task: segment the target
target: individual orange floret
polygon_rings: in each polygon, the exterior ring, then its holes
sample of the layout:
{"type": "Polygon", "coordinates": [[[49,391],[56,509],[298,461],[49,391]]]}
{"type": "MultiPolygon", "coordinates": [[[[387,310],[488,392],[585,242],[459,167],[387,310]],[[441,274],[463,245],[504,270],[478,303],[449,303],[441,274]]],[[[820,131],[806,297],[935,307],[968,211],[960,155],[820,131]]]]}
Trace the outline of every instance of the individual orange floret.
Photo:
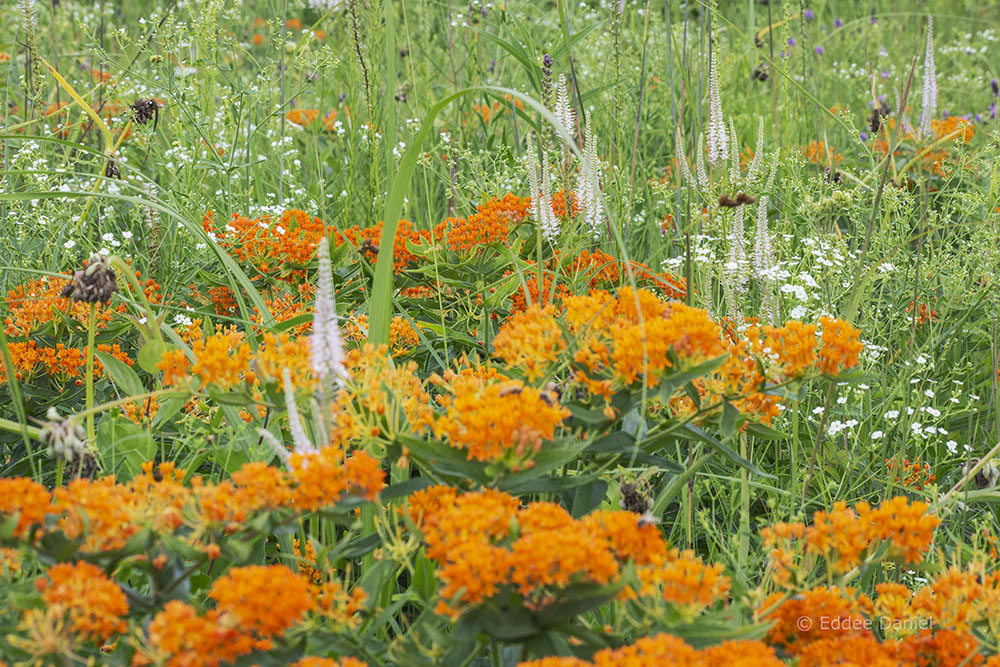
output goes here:
{"type": "Polygon", "coordinates": [[[196,360],[190,371],[201,379],[203,384],[216,384],[223,388],[229,388],[243,381],[244,375],[249,372],[249,364],[251,356],[249,345],[244,340],[243,333],[229,331],[211,335],[205,340],[196,340],[192,347],[196,360]]]}
{"type": "Polygon", "coordinates": [[[821,372],[828,375],[836,375],[842,370],[856,366],[858,362],[858,356],[864,346],[859,340],[861,332],[843,320],[821,317],[821,323],[823,328],[821,346],[819,351],[820,367],[821,372]]]}
{"type": "Polygon", "coordinates": [[[177,349],[165,351],[157,365],[157,369],[163,373],[163,387],[183,384],[187,377],[190,366],[190,362],[183,350],[177,349]]]}
{"type": "Polygon", "coordinates": [[[217,602],[217,610],[224,615],[233,616],[241,630],[250,631],[264,638],[278,636],[301,620],[315,605],[308,580],[282,565],[250,566],[234,568],[215,581],[208,595],[217,602]]]}
{"type": "Polygon", "coordinates": [[[60,563],[49,568],[43,577],[34,582],[46,604],[63,610],[74,631],[92,641],[106,641],[112,636],[126,631],[127,626],[123,618],[128,612],[128,602],[120,587],[95,565],[81,561],[74,564],[60,563]]]}
{"type": "Polygon", "coordinates": [[[446,439],[452,447],[466,451],[469,460],[485,461],[502,457],[510,452],[517,463],[538,451],[545,440],[553,440],[557,429],[570,414],[568,409],[561,405],[553,392],[528,387],[517,381],[486,381],[475,375],[457,374],[449,370],[445,375],[448,392],[438,398],[446,413],[433,421],[433,429],[436,437],[446,439]]]}
{"type": "Polygon", "coordinates": [[[545,376],[558,360],[560,354],[566,347],[566,342],[555,318],[555,307],[549,306],[544,309],[535,304],[522,312],[514,313],[499,330],[493,342],[496,355],[505,361],[509,367],[522,370],[529,381],[545,376]]]}
{"type": "Polygon", "coordinates": [[[44,526],[45,516],[54,511],[51,495],[43,486],[28,478],[17,477],[0,479],[0,514],[6,522],[12,515],[18,515],[18,519],[12,534],[14,538],[23,538],[33,526],[44,526]]]}

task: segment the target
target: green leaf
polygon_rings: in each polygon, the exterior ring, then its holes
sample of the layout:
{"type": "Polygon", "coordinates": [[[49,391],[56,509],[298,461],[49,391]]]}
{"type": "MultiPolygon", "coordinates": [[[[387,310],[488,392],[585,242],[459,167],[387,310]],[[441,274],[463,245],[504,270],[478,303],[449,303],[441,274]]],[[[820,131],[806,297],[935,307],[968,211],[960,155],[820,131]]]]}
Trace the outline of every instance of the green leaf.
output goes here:
{"type": "Polygon", "coordinates": [[[137,356],[137,364],[144,370],[152,374],[159,372],[157,367],[163,356],[169,349],[166,344],[155,338],[151,338],[140,349],[137,356]]]}
{"type": "Polygon", "coordinates": [[[105,370],[117,386],[128,396],[136,396],[145,393],[145,389],[140,379],[133,369],[119,359],[109,354],[96,349],[94,355],[101,363],[105,370]]]}
{"type": "Polygon", "coordinates": [[[776,479],[775,476],[766,473],[761,470],[751,462],[738,454],[737,452],[714,437],[693,424],[685,424],[683,428],[672,432],[682,437],[690,435],[690,439],[697,440],[705,442],[734,463],[760,476],[770,479],[776,479]]]}
{"type": "Polygon", "coordinates": [[[742,416],[738,409],[728,401],[724,401],[722,417],[720,426],[723,437],[727,441],[731,439],[735,432],[741,420],[742,416]]]}

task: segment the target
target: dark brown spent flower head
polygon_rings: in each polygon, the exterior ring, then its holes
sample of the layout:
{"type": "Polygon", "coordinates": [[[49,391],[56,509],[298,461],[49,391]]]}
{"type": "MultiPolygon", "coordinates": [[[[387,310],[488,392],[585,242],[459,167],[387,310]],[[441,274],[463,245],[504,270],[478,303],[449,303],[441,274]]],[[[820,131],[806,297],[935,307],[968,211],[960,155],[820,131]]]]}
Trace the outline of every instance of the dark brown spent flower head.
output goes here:
{"type": "Polygon", "coordinates": [[[769,73],[767,68],[767,64],[762,62],[755,67],[752,72],[751,76],[753,80],[757,81],[762,82],[766,81],[769,77],[769,73]]]}
{"type": "Polygon", "coordinates": [[[886,102],[881,101],[877,107],[873,109],[870,119],[870,128],[872,133],[878,133],[881,127],[883,118],[888,117],[891,113],[891,108],[886,102]]]}
{"type": "Polygon", "coordinates": [[[718,203],[720,207],[734,208],[740,205],[738,201],[724,194],[719,198],[718,203]]]}
{"type": "Polygon", "coordinates": [[[120,172],[114,160],[108,160],[105,169],[105,176],[108,178],[116,178],[120,180],[122,179],[120,172]]]}
{"type": "Polygon", "coordinates": [[[104,257],[94,254],[81,270],[76,271],[72,279],[61,291],[61,297],[71,297],[73,301],[92,303],[109,303],[114,293],[118,291],[117,279],[115,274],[104,257]]]}
{"type": "Polygon", "coordinates": [[[135,122],[144,125],[150,120],[154,121],[153,129],[155,131],[158,121],[159,105],[155,99],[150,98],[148,99],[138,99],[134,101],[130,108],[133,112],[135,122]]]}
{"type": "Polygon", "coordinates": [[[622,482],[619,488],[621,499],[620,504],[622,509],[642,515],[646,514],[652,505],[652,501],[645,484],[641,483],[634,484],[626,482],[622,482]]]}
{"type": "Polygon", "coordinates": [[[362,244],[358,246],[358,252],[370,252],[378,255],[379,250],[379,246],[371,241],[370,239],[365,239],[362,244]]]}
{"type": "Polygon", "coordinates": [[[737,195],[736,200],[738,204],[743,205],[751,205],[757,202],[756,198],[741,191],[737,195]]]}

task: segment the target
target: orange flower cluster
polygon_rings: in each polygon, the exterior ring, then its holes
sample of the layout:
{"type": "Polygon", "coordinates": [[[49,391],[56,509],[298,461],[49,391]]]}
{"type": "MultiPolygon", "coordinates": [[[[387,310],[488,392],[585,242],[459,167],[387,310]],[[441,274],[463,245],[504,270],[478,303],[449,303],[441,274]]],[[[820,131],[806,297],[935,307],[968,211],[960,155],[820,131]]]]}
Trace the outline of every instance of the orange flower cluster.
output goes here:
{"type": "Polygon", "coordinates": [[[832,147],[826,146],[823,141],[812,141],[808,146],[804,147],[802,152],[808,161],[822,165],[827,165],[838,166],[843,159],[843,156],[835,151],[832,147]]]}
{"type": "Polygon", "coordinates": [[[288,333],[275,334],[268,332],[263,334],[263,343],[258,355],[258,368],[263,378],[282,383],[284,368],[289,370],[293,386],[299,389],[311,390],[315,387],[316,381],[312,374],[311,355],[311,342],[308,336],[291,337],[288,333]]]}
{"type": "Polygon", "coordinates": [[[530,199],[518,197],[509,193],[500,199],[493,198],[477,207],[477,213],[464,218],[448,218],[436,226],[433,233],[433,238],[446,241],[449,248],[455,251],[471,251],[493,243],[506,244],[510,230],[530,215],[530,199]]]}
{"type": "Polygon", "coordinates": [[[205,231],[214,235],[217,242],[241,261],[252,266],[263,275],[268,275],[290,282],[299,282],[305,278],[305,269],[300,267],[310,260],[318,242],[334,229],[301,210],[288,210],[277,220],[266,217],[252,219],[234,214],[228,223],[220,227],[215,221],[213,211],[206,211],[202,224],[205,231]]]}
{"type": "MultiPolygon", "coordinates": [[[[8,314],[4,319],[5,333],[9,336],[28,336],[36,329],[54,319],[57,311],[62,311],[85,326],[88,325],[90,305],[83,302],[72,302],[70,298],[60,296],[62,289],[68,284],[68,280],[61,278],[43,277],[9,290],[6,299],[8,314]]],[[[125,313],[125,305],[105,306],[97,304],[95,315],[97,329],[105,328],[116,313],[125,313]]]]}
{"type": "Polygon", "coordinates": [[[519,667],[780,667],[785,664],[778,659],[773,649],[758,641],[746,640],[727,641],[717,645],[697,650],[678,637],[662,633],[637,639],[634,644],[615,649],[604,649],[594,654],[592,661],[566,657],[553,657],[519,663],[519,667]]]}
{"type": "Polygon", "coordinates": [[[36,580],[35,585],[41,594],[44,602],[51,608],[56,608],[64,613],[74,631],[89,640],[105,641],[114,635],[125,632],[127,628],[123,618],[128,612],[128,602],[121,588],[95,565],[81,561],[74,564],[64,563],[56,564],[47,570],[44,577],[36,580]]]}
{"type": "Polygon", "coordinates": [[[316,109],[294,109],[286,113],[286,118],[289,122],[301,127],[311,127],[319,118],[321,128],[329,132],[335,132],[335,127],[334,123],[338,114],[338,110],[334,109],[327,113],[320,119],[320,111],[316,109]]]}
{"type": "Polygon", "coordinates": [[[208,595],[217,602],[217,606],[204,614],[199,614],[195,607],[173,599],[153,618],[148,630],[148,646],[142,647],[133,661],[133,665],[164,664],[173,667],[182,667],[195,664],[210,667],[228,663],[255,650],[269,650],[272,646],[272,638],[281,636],[290,628],[304,620],[306,614],[317,606],[309,582],[283,565],[236,567],[215,581],[208,595]]]}
{"type": "Polygon", "coordinates": [[[555,319],[555,306],[549,306],[544,309],[535,304],[524,311],[515,313],[500,330],[493,341],[496,355],[505,361],[508,367],[517,368],[523,371],[529,381],[545,376],[558,362],[559,355],[566,349],[566,343],[561,330],[555,319]]]}
{"type": "Polygon", "coordinates": [[[436,438],[446,438],[452,447],[466,451],[469,460],[485,461],[504,457],[514,469],[532,465],[530,457],[540,449],[544,441],[553,439],[557,429],[571,412],[560,404],[558,394],[524,385],[522,381],[512,381],[491,369],[480,366],[466,367],[458,372],[447,370],[443,377],[434,374],[429,381],[444,391],[437,398],[437,402],[444,408],[445,414],[435,417],[431,425],[436,438]]]}
{"type": "Polygon", "coordinates": [[[520,508],[517,498],[491,489],[461,494],[453,487],[436,486],[411,494],[408,514],[425,538],[428,557],[440,563],[438,575],[442,582],[438,612],[457,616],[465,609],[497,595],[503,588],[516,591],[529,609],[537,610],[556,602],[560,591],[573,584],[585,583],[599,585],[619,581],[629,561],[643,568],[644,595],[656,590],[665,601],[680,606],[698,604],[702,609],[725,595],[729,582],[719,575],[720,566],[695,568],[697,561],[692,554],[668,550],[656,526],[642,523],[640,515],[625,511],[601,511],[576,520],[561,506],[548,502],[535,502],[520,508]]]}
{"type": "MultiPolygon", "coordinates": [[[[405,355],[420,345],[420,340],[417,332],[407,319],[401,316],[394,316],[391,321],[390,326],[389,346],[394,357],[405,355]]],[[[345,339],[361,343],[368,340],[369,318],[367,314],[352,314],[352,318],[346,322],[343,331],[345,339]]]]}
{"type": "MultiPolygon", "coordinates": [[[[575,282],[583,278],[592,290],[599,287],[610,289],[628,285],[634,280],[639,286],[659,292],[667,299],[682,299],[686,294],[686,280],[667,273],[655,273],[646,265],[635,261],[623,262],[599,250],[592,251],[584,250],[577,256],[565,261],[556,250],[554,257],[544,264],[543,279],[544,287],[540,295],[537,286],[537,270],[530,269],[523,272],[524,283],[512,297],[511,311],[518,312],[527,308],[529,299],[532,304],[538,303],[547,304],[552,300],[561,302],[572,293],[569,286],[561,281],[575,282]],[[559,276],[553,289],[552,282],[554,276],[559,276]]],[[[508,271],[505,276],[514,275],[508,271]]]]}
{"type": "MultiPolygon", "coordinates": [[[[67,347],[60,342],[54,347],[40,346],[33,340],[25,342],[11,342],[8,346],[16,379],[21,380],[30,378],[36,370],[41,370],[58,382],[67,382],[72,381],[78,386],[83,384],[86,372],[86,348],[67,347]]],[[[124,353],[117,343],[112,345],[106,344],[97,344],[96,349],[111,355],[130,366],[136,363],[124,353]]],[[[0,384],[7,382],[2,359],[0,359],[0,384]]],[[[95,377],[102,377],[103,366],[95,359],[95,377]]]]}
{"type": "Polygon", "coordinates": [[[569,263],[566,272],[568,276],[590,278],[589,287],[594,288],[609,288],[621,286],[635,280],[647,288],[660,291],[666,299],[683,299],[686,294],[686,280],[667,273],[655,273],[645,264],[632,260],[625,262],[599,250],[591,251],[584,250],[569,263]]]}
{"type": "Polygon", "coordinates": [[[292,455],[289,472],[260,463],[249,463],[233,473],[232,479],[211,485],[199,477],[192,478],[190,486],[183,485],[185,474],[170,463],[143,466],[145,472],[126,484],[117,483],[113,475],[97,479],[76,479],[50,493],[38,484],[24,478],[0,479],[0,517],[19,516],[13,535],[21,539],[33,531],[59,530],[69,539],[81,539],[83,552],[92,553],[125,548],[129,538],[147,527],[157,533],[172,534],[186,526],[191,529],[185,538],[200,548],[206,548],[214,530],[232,535],[261,512],[284,510],[296,513],[313,512],[333,505],[349,494],[372,500],[384,486],[384,475],[377,460],[361,451],[347,455],[340,447],[330,445],[311,455],[292,455]]]}
{"type": "Polygon", "coordinates": [[[920,501],[911,503],[904,497],[900,496],[883,502],[877,509],[862,501],[851,509],[842,501],[835,503],[832,510],[814,512],[813,525],[807,527],[801,522],[775,524],[760,531],[766,548],[770,548],[770,564],[775,582],[782,586],[791,583],[794,564],[800,555],[813,555],[822,558],[833,572],[842,574],[860,565],[865,557],[884,544],[888,544],[890,554],[901,556],[907,563],[919,563],[933,540],[934,532],[941,519],[927,512],[928,505],[920,501]]]}
{"type": "Polygon", "coordinates": [[[979,652],[979,643],[969,631],[974,624],[993,621],[1000,612],[1000,582],[995,574],[986,574],[973,566],[963,570],[952,568],[942,573],[915,593],[902,584],[889,582],[876,585],[877,598],[873,599],[850,588],[817,587],[785,600],[781,594],[775,594],[763,602],[760,620],[771,624],[767,637],[769,643],[799,658],[798,664],[822,667],[833,664],[902,666],[951,665],[1000,665],[1000,656],[985,660],[979,652]],[[881,643],[871,631],[877,625],[885,638],[881,643]]]}
{"type": "Polygon", "coordinates": [[[821,316],[820,321],[823,327],[822,338],[822,344],[819,352],[821,372],[828,375],[837,375],[840,371],[858,365],[858,354],[863,350],[863,345],[860,341],[860,331],[844,321],[821,316]]]}
{"type": "Polygon", "coordinates": [[[905,458],[901,466],[897,466],[895,458],[885,460],[890,477],[890,481],[918,490],[922,490],[925,484],[933,482],[937,477],[932,473],[930,463],[922,463],[919,457],[914,461],[905,458]]]}
{"type": "Polygon", "coordinates": [[[203,385],[215,384],[225,389],[230,388],[246,380],[250,380],[251,372],[249,366],[251,355],[249,344],[245,343],[243,334],[232,330],[211,335],[207,339],[194,341],[192,349],[196,359],[191,369],[192,373],[200,378],[203,385]]]}

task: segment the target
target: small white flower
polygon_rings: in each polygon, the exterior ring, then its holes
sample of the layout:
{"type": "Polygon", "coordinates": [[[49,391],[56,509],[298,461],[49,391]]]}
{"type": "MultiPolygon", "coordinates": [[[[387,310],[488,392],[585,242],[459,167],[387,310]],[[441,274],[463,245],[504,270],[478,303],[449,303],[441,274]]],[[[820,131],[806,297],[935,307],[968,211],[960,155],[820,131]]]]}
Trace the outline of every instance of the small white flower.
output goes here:
{"type": "Polygon", "coordinates": [[[877,431],[871,432],[871,437],[873,440],[877,440],[881,439],[884,435],[882,431],[877,431]]]}
{"type": "Polygon", "coordinates": [[[837,401],[837,404],[842,405],[846,404],[847,400],[847,398],[842,396],[843,397],[838,397],[837,401]]]}
{"type": "Polygon", "coordinates": [[[124,239],[129,240],[133,238],[133,233],[130,231],[123,231],[121,235],[124,239]]]}
{"type": "Polygon", "coordinates": [[[957,454],[957,442],[953,440],[948,440],[946,443],[946,447],[951,454],[957,454]]]}
{"type": "Polygon", "coordinates": [[[924,391],[924,395],[929,398],[934,398],[935,394],[932,390],[928,389],[924,391]]]}
{"type": "Polygon", "coordinates": [[[63,244],[64,248],[68,249],[72,249],[76,244],[75,240],[70,239],[63,244]]]}
{"type": "Polygon", "coordinates": [[[112,242],[114,238],[114,234],[109,232],[102,235],[102,239],[106,242],[112,242]]]}
{"type": "Polygon", "coordinates": [[[823,413],[825,408],[821,407],[817,407],[813,409],[812,413],[818,415],[823,413]]]}
{"type": "Polygon", "coordinates": [[[899,411],[895,410],[890,410],[884,414],[884,417],[888,419],[894,419],[898,417],[899,415],[899,411]]]}

